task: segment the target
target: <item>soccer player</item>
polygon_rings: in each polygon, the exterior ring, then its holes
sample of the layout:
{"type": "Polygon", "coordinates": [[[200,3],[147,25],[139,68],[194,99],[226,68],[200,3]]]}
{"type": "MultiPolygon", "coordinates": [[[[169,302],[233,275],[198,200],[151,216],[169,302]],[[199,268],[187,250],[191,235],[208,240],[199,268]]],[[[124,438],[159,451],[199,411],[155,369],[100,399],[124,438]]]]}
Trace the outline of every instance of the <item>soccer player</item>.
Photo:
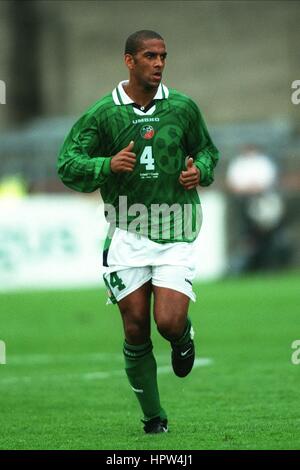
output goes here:
{"type": "Polygon", "coordinates": [[[163,38],[155,31],[141,30],[130,35],[126,42],[124,59],[129,72],[129,80],[123,81],[110,93],[95,103],[74,125],[61,148],[58,163],[58,172],[65,185],[77,191],[90,192],[99,189],[105,205],[105,212],[110,228],[103,250],[104,280],[107,286],[111,302],[117,303],[122,318],[125,338],[123,350],[128,380],[139,401],[143,414],[144,432],[149,433],[159,433],[168,431],[167,414],[161,404],[157,380],[157,367],[152,345],[150,328],[151,312],[151,299],[153,295],[153,316],[159,332],[171,344],[171,359],[174,372],[178,377],[185,377],[192,369],[195,356],[192,325],[188,314],[189,300],[195,301],[192,283],[195,271],[195,244],[201,223],[201,206],[197,190],[197,185],[206,186],[213,182],[213,171],[218,159],[218,151],[212,142],[198,107],[190,98],[162,84],[162,77],[167,55],[163,38]]]}

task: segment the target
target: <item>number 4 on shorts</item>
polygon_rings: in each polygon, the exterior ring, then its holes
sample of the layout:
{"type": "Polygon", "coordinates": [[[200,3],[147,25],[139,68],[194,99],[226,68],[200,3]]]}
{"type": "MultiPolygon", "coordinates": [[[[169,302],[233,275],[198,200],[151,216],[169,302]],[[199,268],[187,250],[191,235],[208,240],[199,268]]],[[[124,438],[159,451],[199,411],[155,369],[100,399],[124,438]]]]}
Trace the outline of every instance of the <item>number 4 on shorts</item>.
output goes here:
{"type": "Polygon", "coordinates": [[[117,272],[113,272],[115,273],[110,273],[110,285],[112,288],[117,287],[119,291],[123,290],[126,286],[124,284],[122,280],[118,275],[117,272]]]}

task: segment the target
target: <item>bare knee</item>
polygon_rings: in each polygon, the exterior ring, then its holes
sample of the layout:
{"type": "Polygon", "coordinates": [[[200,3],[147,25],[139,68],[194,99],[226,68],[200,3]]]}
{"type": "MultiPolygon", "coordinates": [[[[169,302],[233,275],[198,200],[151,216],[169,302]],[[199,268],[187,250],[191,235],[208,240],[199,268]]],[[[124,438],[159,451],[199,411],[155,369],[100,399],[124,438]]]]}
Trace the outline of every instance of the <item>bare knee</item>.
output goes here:
{"type": "Polygon", "coordinates": [[[147,325],[142,322],[132,321],[131,321],[124,324],[124,329],[125,337],[128,343],[131,344],[142,344],[148,341],[149,339],[150,333],[148,328],[147,325]]]}
{"type": "Polygon", "coordinates": [[[157,328],[160,334],[167,339],[175,339],[181,336],[183,332],[185,325],[186,320],[181,318],[182,317],[160,317],[162,318],[157,318],[156,321],[157,328]]]}
{"type": "Polygon", "coordinates": [[[134,311],[131,307],[131,309],[124,308],[121,310],[121,314],[123,322],[123,326],[125,337],[128,343],[133,345],[138,344],[142,344],[148,341],[150,336],[150,315],[146,312],[134,311]]]}
{"type": "Polygon", "coordinates": [[[136,345],[146,343],[150,337],[150,311],[151,289],[151,283],[148,282],[132,293],[117,303],[122,317],[124,331],[126,340],[131,344],[136,345]]]}
{"type": "Polygon", "coordinates": [[[171,289],[154,286],[153,288],[154,294],[154,317],[159,333],[167,339],[171,340],[180,338],[182,335],[186,326],[186,322],[188,311],[189,299],[185,294],[171,289]]]}

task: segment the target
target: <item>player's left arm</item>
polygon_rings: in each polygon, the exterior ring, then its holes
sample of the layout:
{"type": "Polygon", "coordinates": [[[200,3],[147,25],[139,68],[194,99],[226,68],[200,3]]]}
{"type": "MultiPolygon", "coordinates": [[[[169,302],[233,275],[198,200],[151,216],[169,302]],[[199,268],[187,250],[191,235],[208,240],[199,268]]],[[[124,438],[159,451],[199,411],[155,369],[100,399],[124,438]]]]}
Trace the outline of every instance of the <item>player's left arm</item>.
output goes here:
{"type": "Polygon", "coordinates": [[[188,154],[192,156],[193,160],[189,158],[187,163],[187,167],[186,171],[182,171],[180,175],[179,181],[187,190],[195,188],[199,184],[202,186],[209,186],[214,180],[214,170],[219,158],[219,152],[213,143],[207,129],[205,122],[197,105],[192,100],[189,109],[189,129],[187,137],[188,154]]]}

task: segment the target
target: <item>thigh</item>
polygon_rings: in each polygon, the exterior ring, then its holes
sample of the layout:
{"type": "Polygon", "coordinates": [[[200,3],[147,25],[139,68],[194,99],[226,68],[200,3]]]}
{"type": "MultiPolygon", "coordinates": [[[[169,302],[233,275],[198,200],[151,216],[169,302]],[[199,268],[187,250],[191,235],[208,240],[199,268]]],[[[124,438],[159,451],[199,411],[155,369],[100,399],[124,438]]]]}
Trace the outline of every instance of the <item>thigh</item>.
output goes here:
{"type": "Polygon", "coordinates": [[[182,333],[186,325],[190,298],[188,296],[178,291],[169,288],[153,286],[154,302],[154,319],[157,325],[159,332],[168,339],[179,337],[182,333]]]}
{"type": "Polygon", "coordinates": [[[145,342],[149,339],[150,331],[150,316],[151,294],[152,290],[151,281],[151,267],[138,267],[136,268],[130,268],[110,273],[104,274],[104,279],[109,291],[109,298],[113,303],[117,303],[121,314],[126,340],[131,344],[141,344],[145,342]]]}
{"type": "Polygon", "coordinates": [[[150,313],[152,288],[151,281],[150,280],[118,302],[119,311],[120,311],[123,323],[123,327],[126,340],[131,344],[144,344],[149,340],[151,331],[151,317],[150,313]]]}
{"type": "Polygon", "coordinates": [[[167,336],[174,337],[180,335],[186,324],[190,299],[195,300],[195,296],[192,287],[193,272],[190,272],[189,268],[182,266],[176,266],[164,265],[153,268],[152,280],[154,297],[154,318],[158,328],[161,333],[167,336]]]}
{"type": "Polygon", "coordinates": [[[172,289],[161,287],[153,286],[154,302],[154,319],[161,318],[165,315],[172,318],[179,317],[185,318],[188,314],[189,302],[190,300],[188,296],[182,293],[172,289]]]}

